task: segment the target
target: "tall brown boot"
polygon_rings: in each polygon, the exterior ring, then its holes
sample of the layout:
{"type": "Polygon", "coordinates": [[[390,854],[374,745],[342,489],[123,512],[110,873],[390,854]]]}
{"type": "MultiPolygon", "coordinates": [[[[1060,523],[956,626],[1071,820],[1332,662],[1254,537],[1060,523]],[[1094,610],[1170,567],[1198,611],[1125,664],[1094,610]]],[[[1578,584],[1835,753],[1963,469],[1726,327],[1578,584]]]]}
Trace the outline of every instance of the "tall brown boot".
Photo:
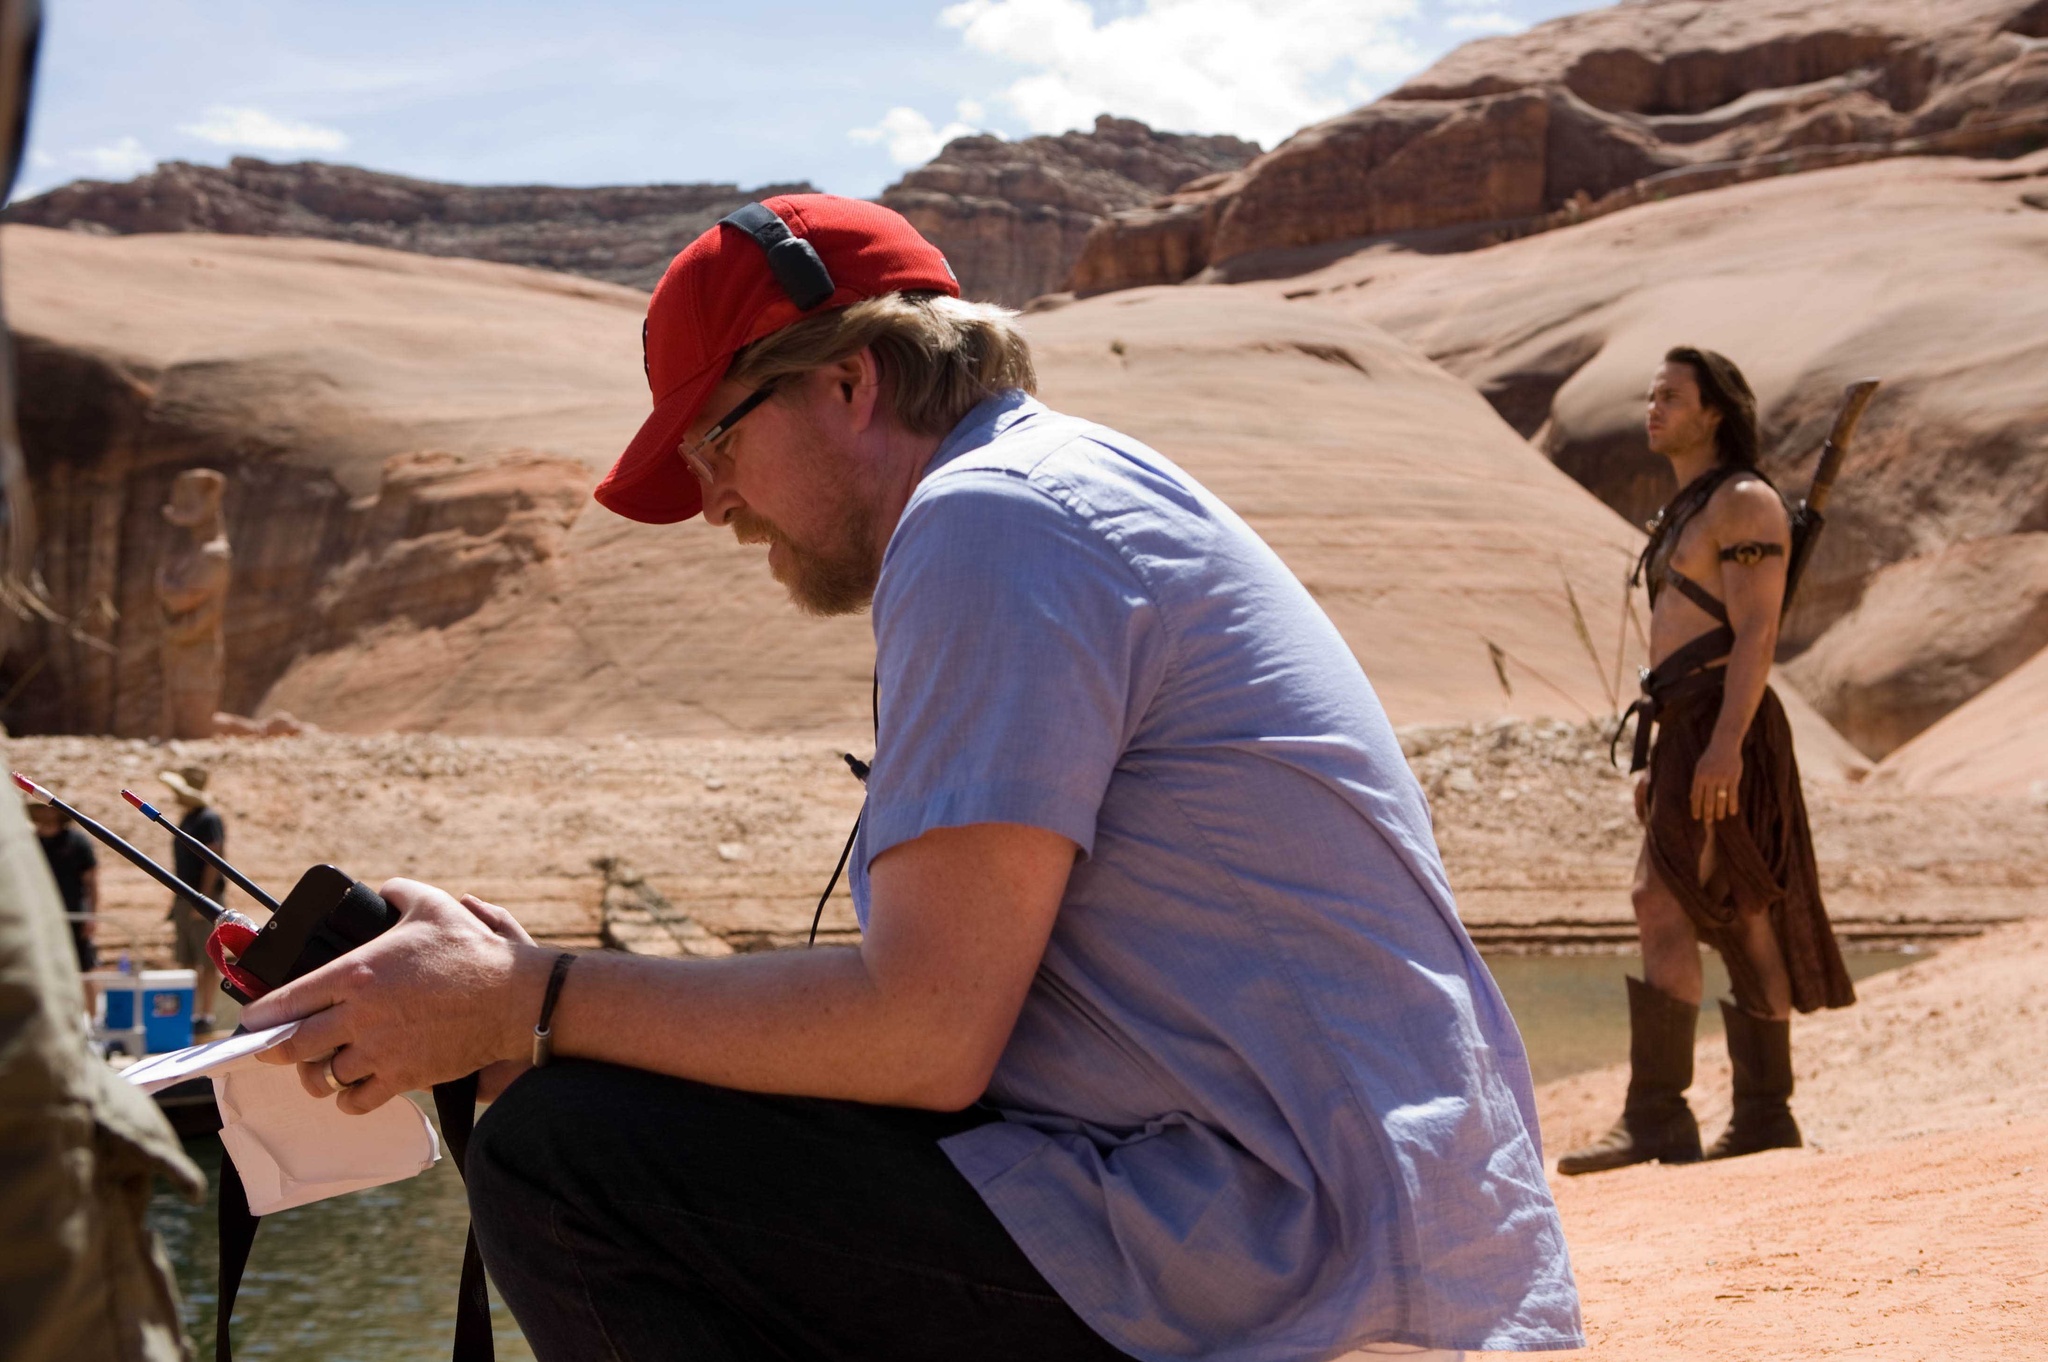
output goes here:
{"type": "Polygon", "coordinates": [[[1698,1007],[1681,1001],[1631,976],[1627,981],[1631,1025],[1631,1077],[1622,1117],[1615,1127],[1597,1142],[1561,1156],[1557,1166],[1559,1173],[1573,1176],[1656,1160],[1671,1164],[1698,1161],[1702,1155],[1697,1123],[1683,1095],[1693,1077],[1693,1050],[1698,1007]]]}
{"type": "Polygon", "coordinates": [[[1804,1140],[1788,1106],[1794,1085],[1789,1046],[1790,1021],[1759,1018],[1725,1000],[1720,1002],[1733,1074],[1734,1104],[1730,1123],[1704,1155],[1709,1159],[1730,1158],[1775,1148],[1802,1148],[1804,1140]]]}

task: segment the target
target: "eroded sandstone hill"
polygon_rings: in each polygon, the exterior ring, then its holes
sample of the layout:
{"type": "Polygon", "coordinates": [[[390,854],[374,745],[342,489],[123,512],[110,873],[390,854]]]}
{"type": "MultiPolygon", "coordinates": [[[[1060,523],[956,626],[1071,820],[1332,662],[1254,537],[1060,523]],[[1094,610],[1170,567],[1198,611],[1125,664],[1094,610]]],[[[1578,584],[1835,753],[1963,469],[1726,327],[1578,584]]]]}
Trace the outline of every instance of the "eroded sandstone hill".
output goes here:
{"type": "Polygon", "coordinates": [[[1878,789],[1923,794],[1997,795],[2028,798],[2037,806],[2048,808],[2048,704],[2048,650],[2044,650],[1888,756],[1872,775],[1878,789]]]}
{"type": "Polygon", "coordinates": [[[776,184],[745,191],[729,183],[572,188],[545,186],[473,186],[427,181],[323,162],[278,164],[239,156],[223,168],[171,161],[128,182],[79,181],[9,206],[0,219],[48,227],[79,227],[116,233],[197,232],[314,238],[541,267],[651,290],[676,252],[725,214],[746,202],[777,193],[810,191],[808,184],[776,184]]]}
{"type": "Polygon", "coordinates": [[[1460,249],[1641,202],[1768,175],[1905,154],[2006,154],[2048,141],[2048,7],[2039,0],[1838,0],[1821,6],[1774,0],[1631,0],[1463,46],[1382,100],[1299,133],[1236,173],[1113,216],[1092,232],[1070,282],[1081,293],[1184,280],[1204,270],[1228,279],[1297,272],[1305,253],[1362,238],[1399,235],[1432,249],[1460,249]]]}
{"type": "MultiPolygon", "coordinates": [[[[156,626],[149,581],[165,531],[156,511],[178,469],[205,463],[228,471],[227,518],[238,556],[228,634],[232,705],[249,713],[282,706],[332,729],[521,734],[675,734],[865,728],[872,647],[865,619],[807,620],[784,602],[755,551],[713,528],[632,526],[584,499],[647,408],[637,340],[645,296],[568,276],[334,243],[187,234],[110,238],[11,226],[0,245],[12,318],[29,350],[27,446],[44,523],[40,567],[54,606],[78,628],[32,633],[0,671],[10,728],[143,734],[154,712],[156,626]]],[[[1157,289],[1075,304],[1028,318],[1049,400],[1149,440],[1237,506],[1322,600],[1399,722],[1471,721],[1508,713],[1584,718],[1610,710],[1615,679],[1640,659],[1631,635],[1617,637],[1620,573],[1640,537],[1517,436],[1474,390],[1377,326],[1238,289],[1157,289]],[[1574,636],[1572,594],[1601,631],[1597,668],[1574,636]],[[1499,645],[1507,695],[1487,644],[1499,645]]]]}
{"type": "Polygon", "coordinates": [[[1479,389],[1504,417],[1572,476],[1637,523],[1671,492],[1669,470],[1643,446],[1642,395],[1662,352],[1676,343],[1706,344],[1738,359],[1759,392],[1767,469],[1789,496],[1803,493],[1842,385],[1866,374],[1884,378],[1830,509],[1830,524],[1787,629],[1790,678],[1872,758],[1888,753],[2048,645],[2048,336],[2048,151],[2009,161],[1917,157],[1785,177],[1634,207],[1585,223],[1472,252],[1428,255],[1379,244],[1297,278],[1239,286],[1308,308],[1336,310],[1388,328],[1479,389]]]}
{"type": "Polygon", "coordinates": [[[1101,115],[1091,130],[1010,141],[987,135],[956,138],[931,163],[910,172],[880,195],[881,202],[903,214],[947,254],[967,296],[1019,306],[1036,296],[1063,288],[1090,230],[1110,214],[1193,184],[1202,185],[1247,163],[1260,152],[1257,144],[1229,136],[1204,136],[1155,131],[1140,121],[1101,115]]]}

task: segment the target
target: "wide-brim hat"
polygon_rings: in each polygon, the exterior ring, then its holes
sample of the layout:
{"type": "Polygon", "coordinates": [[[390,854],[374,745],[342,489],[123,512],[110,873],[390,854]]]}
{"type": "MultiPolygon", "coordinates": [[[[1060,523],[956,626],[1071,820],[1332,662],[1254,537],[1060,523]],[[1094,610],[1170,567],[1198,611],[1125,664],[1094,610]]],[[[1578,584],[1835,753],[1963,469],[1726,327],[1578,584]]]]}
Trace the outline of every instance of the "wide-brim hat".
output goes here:
{"type": "Polygon", "coordinates": [[[643,328],[643,359],[655,408],[593,494],[599,503],[627,519],[659,525],[685,520],[702,510],[702,487],[677,453],[683,435],[742,347],[808,316],[897,292],[936,292],[958,297],[959,286],[943,254],[899,214],[876,203],[824,194],[775,196],[730,214],[678,253],[654,291],[643,328]]]}
{"type": "Polygon", "coordinates": [[[174,792],[180,799],[198,805],[204,805],[208,800],[204,792],[208,779],[208,773],[203,767],[190,766],[177,770],[161,771],[158,776],[159,781],[174,792]]]}

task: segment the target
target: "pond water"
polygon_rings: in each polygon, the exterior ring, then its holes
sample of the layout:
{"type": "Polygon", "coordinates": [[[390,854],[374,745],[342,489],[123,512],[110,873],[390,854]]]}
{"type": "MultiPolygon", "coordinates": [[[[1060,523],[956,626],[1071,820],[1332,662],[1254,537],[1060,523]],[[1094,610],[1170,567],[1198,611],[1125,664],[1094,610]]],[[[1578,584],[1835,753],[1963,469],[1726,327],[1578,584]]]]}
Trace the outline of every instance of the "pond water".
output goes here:
{"type": "MultiPolygon", "coordinates": [[[[468,1214],[460,1179],[446,1157],[418,1178],[314,1204],[264,1219],[236,1307],[235,1345],[238,1357],[291,1362],[437,1362],[451,1353],[454,1305],[468,1214]]],[[[1517,1020],[1538,1082],[1625,1060],[1628,1046],[1624,974],[1639,973],[1641,961],[1633,955],[1492,956],[1488,962],[1517,1020]]],[[[187,1325],[202,1357],[210,1353],[216,1306],[217,1245],[215,1201],[198,1208],[160,1192],[151,1205],[151,1219],[165,1240],[179,1280],[187,1325]]],[[[529,1362],[532,1356],[509,1313],[492,1293],[497,1355],[506,1362],[529,1362]]],[[[1916,958],[1908,952],[1854,952],[1846,956],[1852,977],[1862,978],[1916,958]]],[[[210,1135],[185,1144],[213,1185],[222,1158],[219,1141],[210,1135]]],[[[1708,954],[1707,997],[1725,994],[1726,975],[1708,954]]],[[[1718,1009],[1709,1004],[1702,1012],[1702,1035],[1720,1030],[1718,1009]]]]}
{"type": "MultiPolygon", "coordinates": [[[[255,1241],[235,1307],[234,1343],[236,1358],[300,1362],[445,1362],[452,1349],[454,1312],[468,1210],[460,1178],[447,1156],[418,1177],[264,1217],[255,1241]]],[[[222,1148],[216,1136],[188,1139],[184,1146],[208,1177],[209,1197],[199,1208],[159,1191],[151,1205],[151,1220],[163,1237],[177,1275],[186,1324],[200,1356],[211,1357],[217,1298],[218,1248],[216,1191],[222,1148]]],[[[492,1291],[496,1356],[503,1362],[531,1362],[532,1354],[512,1317],[492,1291]]]]}
{"type": "MultiPolygon", "coordinates": [[[[1625,975],[1641,976],[1641,959],[1635,954],[1489,956],[1487,962],[1521,1030],[1535,1082],[1539,1083],[1628,1060],[1629,1045],[1625,975]]],[[[1923,952],[1908,950],[1844,951],[1845,964],[1852,979],[1860,979],[1925,958],[1923,952]]],[[[1722,1031],[1720,1011],[1714,1000],[1728,995],[1727,975],[1717,955],[1703,951],[1707,1002],[1700,1014],[1700,1036],[1718,1035],[1722,1031]]]]}

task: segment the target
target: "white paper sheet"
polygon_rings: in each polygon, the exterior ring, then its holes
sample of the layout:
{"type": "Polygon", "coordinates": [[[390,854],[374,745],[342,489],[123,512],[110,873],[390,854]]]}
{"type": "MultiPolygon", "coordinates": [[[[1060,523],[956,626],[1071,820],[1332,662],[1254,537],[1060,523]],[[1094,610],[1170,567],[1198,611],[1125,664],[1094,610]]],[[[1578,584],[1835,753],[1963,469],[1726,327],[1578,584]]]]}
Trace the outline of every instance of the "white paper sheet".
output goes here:
{"type": "Polygon", "coordinates": [[[223,1124],[220,1138],[242,1177],[252,1213],[262,1216],[348,1192],[410,1178],[430,1167],[439,1157],[438,1136],[423,1112],[407,1100],[394,1100],[361,1117],[341,1112],[331,1097],[310,1097],[299,1084],[294,1066],[265,1064],[255,1056],[288,1038],[298,1025],[294,1022],[149,1058],[124,1070],[124,1078],[149,1092],[200,1076],[211,1078],[223,1124]]]}

